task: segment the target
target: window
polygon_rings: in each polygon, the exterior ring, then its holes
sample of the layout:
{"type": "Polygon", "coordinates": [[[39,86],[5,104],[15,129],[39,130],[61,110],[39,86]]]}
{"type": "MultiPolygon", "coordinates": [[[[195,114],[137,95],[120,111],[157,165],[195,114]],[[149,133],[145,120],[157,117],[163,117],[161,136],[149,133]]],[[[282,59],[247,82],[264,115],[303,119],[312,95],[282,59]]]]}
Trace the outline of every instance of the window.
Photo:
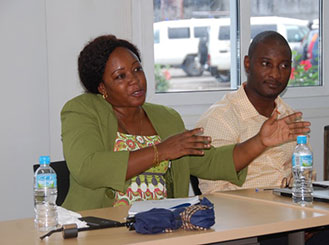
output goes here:
{"type": "Polygon", "coordinates": [[[206,38],[208,34],[208,27],[206,26],[204,27],[194,27],[194,37],[197,38],[206,38]]]}
{"type": "Polygon", "coordinates": [[[171,39],[181,39],[186,38],[187,40],[190,36],[190,29],[187,27],[185,27],[180,28],[168,28],[168,38],[171,39]]]}
{"type": "Polygon", "coordinates": [[[251,25],[251,39],[255,37],[258,34],[264,31],[277,31],[277,25],[260,25],[256,24],[258,25],[251,25]]]}
{"type": "MultiPolygon", "coordinates": [[[[272,30],[277,31],[283,35],[289,43],[293,52],[293,70],[289,86],[297,87],[322,86],[320,77],[321,69],[321,58],[319,54],[321,35],[319,31],[320,5],[322,1],[313,0],[306,4],[301,0],[287,2],[270,0],[266,1],[252,0],[245,1],[215,0],[203,0],[197,1],[181,0],[161,1],[153,0],[155,26],[163,26],[159,29],[153,29],[159,31],[160,38],[164,29],[168,28],[168,40],[161,41],[155,40],[154,53],[157,78],[155,92],[162,93],[185,92],[224,91],[235,89],[239,86],[240,80],[244,81],[244,73],[241,67],[241,57],[246,53],[249,43],[239,39],[242,32],[249,32],[245,29],[240,31],[238,25],[232,35],[232,23],[238,23],[238,17],[239,9],[243,3],[244,9],[249,4],[250,10],[250,29],[249,35],[251,39],[257,34],[266,30],[272,30]],[[181,23],[186,23],[189,27],[182,27],[181,23]],[[231,50],[232,44],[235,48],[231,50]],[[181,27],[174,27],[176,24],[181,27]],[[231,79],[233,75],[236,79],[231,79]]],[[[240,19],[247,11],[240,11],[240,19]]]]}
{"type": "Polygon", "coordinates": [[[230,40],[230,27],[228,26],[223,26],[219,28],[219,35],[218,39],[221,40],[230,40]]]}
{"type": "Polygon", "coordinates": [[[157,39],[154,43],[154,56],[156,84],[155,92],[160,93],[190,92],[197,91],[231,90],[230,75],[231,63],[230,40],[230,0],[210,0],[188,1],[179,0],[165,1],[153,0],[154,14],[154,22],[153,26],[154,30],[159,32],[160,40],[157,39]],[[168,38],[161,37],[168,32],[168,38]],[[220,28],[222,24],[226,27],[220,28]]]}
{"type": "Polygon", "coordinates": [[[286,25],[287,33],[287,41],[290,42],[302,42],[303,39],[307,34],[309,30],[307,27],[301,27],[290,25],[286,25]]]}
{"type": "Polygon", "coordinates": [[[318,25],[313,25],[313,23],[319,23],[320,13],[320,0],[311,0],[306,4],[302,1],[281,2],[281,1],[266,1],[251,0],[252,14],[250,21],[251,27],[251,38],[253,38],[257,32],[268,30],[275,30],[285,37],[289,44],[293,53],[293,57],[292,64],[293,64],[291,77],[288,86],[293,87],[322,86],[319,74],[321,73],[321,62],[318,55],[319,51],[319,47],[320,33],[318,29],[318,25]],[[257,27],[258,31],[254,30],[255,26],[252,24],[258,21],[257,27]]]}
{"type": "Polygon", "coordinates": [[[160,35],[159,30],[155,30],[154,33],[154,43],[159,43],[160,41],[160,35]]]}

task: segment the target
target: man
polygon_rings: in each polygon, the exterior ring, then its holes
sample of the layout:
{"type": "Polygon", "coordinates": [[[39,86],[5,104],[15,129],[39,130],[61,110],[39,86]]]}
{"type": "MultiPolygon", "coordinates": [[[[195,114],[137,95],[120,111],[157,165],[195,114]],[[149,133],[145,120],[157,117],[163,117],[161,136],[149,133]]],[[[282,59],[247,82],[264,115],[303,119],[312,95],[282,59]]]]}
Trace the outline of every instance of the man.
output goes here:
{"type": "MultiPolygon", "coordinates": [[[[266,31],[259,34],[254,38],[244,59],[244,65],[247,76],[247,81],[236,91],[225,95],[223,99],[211,106],[205,114],[200,119],[196,126],[204,128],[204,135],[212,136],[212,143],[215,147],[242,142],[254,136],[259,130],[264,121],[270,117],[274,110],[278,110],[280,118],[285,116],[294,112],[279,96],[286,87],[288,83],[291,71],[291,65],[292,55],[291,50],[286,40],[279,33],[272,31],[266,31]]],[[[272,186],[280,186],[283,179],[289,177],[291,173],[291,158],[296,142],[290,142],[279,146],[270,148],[257,158],[249,165],[247,177],[245,182],[241,188],[267,187],[272,186]]],[[[217,191],[230,190],[238,189],[239,187],[226,181],[212,181],[199,179],[199,187],[203,195],[217,191]]]]}

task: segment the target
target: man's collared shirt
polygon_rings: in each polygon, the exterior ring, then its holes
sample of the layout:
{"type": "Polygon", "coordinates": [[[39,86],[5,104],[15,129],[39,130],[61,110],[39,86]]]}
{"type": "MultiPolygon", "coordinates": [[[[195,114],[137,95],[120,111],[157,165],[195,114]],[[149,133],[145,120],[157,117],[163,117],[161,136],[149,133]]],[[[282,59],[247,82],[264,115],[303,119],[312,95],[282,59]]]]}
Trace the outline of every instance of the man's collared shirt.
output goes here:
{"type": "MultiPolygon", "coordinates": [[[[231,144],[243,142],[256,135],[259,131],[262,125],[268,118],[259,114],[249,100],[245,92],[243,84],[237,91],[226,94],[222,100],[211,106],[205,114],[203,114],[197,124],[198,127],[204,127],[204,135],[212,136],[212,145],[216,147],[231,144]]],[[[291,172],[291,158],[296,142],[294,141],[266,149],[262,154],[249,164],[247,177],[245,182],[241,188],[227,181],[215,181],[199,179],[199,188],[203,194],[211,193],[217,191],[232,190],[244,188],[266,187],[275,186],[280,186],[282,179],[289,176],[291,172]]],[[[294,110],[290,107],[279,97],[275,101],[276,105],[276,109],[279,113],[279,119],[294,112],[294,110]]]]}

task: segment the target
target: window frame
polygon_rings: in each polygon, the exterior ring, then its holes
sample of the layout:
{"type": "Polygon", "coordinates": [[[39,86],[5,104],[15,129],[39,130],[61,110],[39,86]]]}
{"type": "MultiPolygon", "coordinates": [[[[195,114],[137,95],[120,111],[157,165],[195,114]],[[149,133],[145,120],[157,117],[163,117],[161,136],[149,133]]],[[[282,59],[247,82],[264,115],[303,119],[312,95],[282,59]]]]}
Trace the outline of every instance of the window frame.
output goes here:
{"type": "MultiPolygon", "coordinates": [[[[148,81],[148,88],[147,101],[174,107],[177,106],[194,105],[207,106],[217,101],[221,98],[228,92],[233,90],[209,91],[203,91],[164,93],[155,93],[154,69],[153,32],[153,0],[143,0],[137,1],[131,0],[132,12],[132,40],[139,48],[142,55],[144,68],[148,81]]],[[[329,16],[322,13],[329,13],[329,1],[318,0],[322,7],[320,14],[320,31],[322,40],[320,50],[322,57],[321,61],[322,71],[319,76],[322,82],[322,86],[302,87],[290,87],[281,95],[286,99],[297,99],[296,104],[306,98],[311,99],[317,98],[320,102],[327,99],[325,97],[329,96],[329,82],[325,84],[329,77],[329,49],[324,50],[322,47],[329,47],[329,31],[324,31],[329,29],[329,16]]],[[[231,50],[236,52],[231,52],[231,70],[236,70],[243,62],[243,58],[248,49],[250,37],[250,19],[251,13],[250,9],[251,0],[230,0],[231,16],[238,16],[235,18],[231,19],[231,33],[236,33],[237,23],[240,23],[240,41],[235,37],[231,37],[232,46],[231,50]],[[243,9],[243,11],[238,10],[243,9]]],[[[246,80],[244,69],[242,68],[240,75],[231,73],[231,88],[235,88],[240,82],[246,80]]],[[[310,107],[305,104],[304,107],[310,107]]]]}

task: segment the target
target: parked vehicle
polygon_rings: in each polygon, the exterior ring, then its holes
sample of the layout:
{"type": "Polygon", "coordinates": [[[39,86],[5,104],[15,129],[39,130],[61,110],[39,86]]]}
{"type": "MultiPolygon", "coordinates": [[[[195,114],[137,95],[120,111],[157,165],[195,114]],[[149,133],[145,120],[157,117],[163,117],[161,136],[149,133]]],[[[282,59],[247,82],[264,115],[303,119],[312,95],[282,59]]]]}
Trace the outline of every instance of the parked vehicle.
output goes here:
{"type": "MultiPolygon", "coordinates": [[[[188,76],[199,76],[203,74],[204,69],[209,70],[212,75],[216,77],[221,81],[230,81],[231,56],[230,47],[230,18],[222,18],[216,19],[210,18],[208,19],[188,19],[167,21],[163,21],[154,23],[154,50],[155,64],[166,65],[182,68],[188,76]]],[[[271,16],[263,17],[251,17],[251,39],[260,32],[267,30],[272,30],[277,31],[285,37],[293,50],[300,43],[308,31],[308,21],[290,18],[271,16]]]]}
{"type": "Polygon", "coordinates": [[[319,51],[319,30],[317,29],[313,29],[315,30],[310,30],[305,36],[300,44],[294,49],[295,51],[295,64],[297,64],[301,62],[301,61],[305,61],[308,60],[313,65],[318,65],[319,51]]]}
{"type": "Polygon", "coordinates": [[[207,38],[209,25],[215,19],[186,19],[182,20],[164,21],[154,23],[154,52],[155,64],[168,65],[175,67],[181,67],[188,76],[200,76],[203,72],[203,68],[197,59],[199,42],[200,38],[207,38]]]}
{"type": "Polygon", "coordinates": [[[208,62],[207,67],[211,74],[211,75],[217,77],[221,81],[228,81],[230,78],[231,56],[230,49],[231,44],[230,39],[230,18],[220,18],[212,23],[209,29],[208,54],[208,62]]]}
{"type": "MultiPolygon", "coordinates": [[[[230,66],[231,62],[230,43],[230,18],[222,18],[212,22],[212,23],[209,29],[208,56],[208,68],[212,75],[216,77],[221,81],[230,81],[230,66]]],[[[273,16],[267,16],[265,17],[251,17],[251,39],[259,33],[266,30],[271,30],[276,31],[283,35],[287,40],[292,49],[299,45],[303,38],[309,30],[307,26],[309,22],[308,21],[290,18],[286,18],[273,16]]]]}

